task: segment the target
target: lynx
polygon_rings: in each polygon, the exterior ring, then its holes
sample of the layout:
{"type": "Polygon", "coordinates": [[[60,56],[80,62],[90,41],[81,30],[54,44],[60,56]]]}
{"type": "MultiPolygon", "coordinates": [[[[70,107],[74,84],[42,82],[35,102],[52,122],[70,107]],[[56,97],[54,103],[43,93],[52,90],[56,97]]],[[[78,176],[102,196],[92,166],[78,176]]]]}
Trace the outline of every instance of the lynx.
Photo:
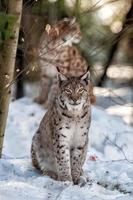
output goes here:
{"type": "MultiPolygon", "coordinates": [[[[66,18],[57,23],[51,27],[50,25],[47,25],[45,31],[42,35],[38,48],[39,61],[38,63],[40,67],[41,71],[41,88],[39,96],[36,100],[39,103],[44,103],[46,108],[48,104],[48,103],[52,101],[53,94],[53,90],[50,89],[56,87],[52,87],[57,81],[56,77],[57,73],[56,67],[58,67],[60,71],[64,74],[71,76],[78,76],[84,74],[88,67],[86,62],[85,60],[80,54],[77,48],[72,45],[80,42],[82,37],[81,34],[79,25],[76,21],[75,23],[75,18],[70,19],[66,18]]],[[[91,101],[94,102],[95,100],[93,93],[92,86],[91,88],[91,101]]]]}
{"type": "Polygon", "coordinates": [[[90,80],[89,71],[83,75],[79,77],[71,77],[65,76],[59,72],[58,77],[58,91],[51,106],[49,106],[48,110],[43,118],[37,131],[33,137],[31,151],[32,162],[35,167],[39,170],[45,175],[48,175],[53,178],[60,181],[69,181],[75,183],[73,184],[85,183],[86,179],[83,173],[82,167],[85,161],[87,151],[88,143],[88,131],[90,126],[91,116],[91,107],[89,91],[90,80]]]}

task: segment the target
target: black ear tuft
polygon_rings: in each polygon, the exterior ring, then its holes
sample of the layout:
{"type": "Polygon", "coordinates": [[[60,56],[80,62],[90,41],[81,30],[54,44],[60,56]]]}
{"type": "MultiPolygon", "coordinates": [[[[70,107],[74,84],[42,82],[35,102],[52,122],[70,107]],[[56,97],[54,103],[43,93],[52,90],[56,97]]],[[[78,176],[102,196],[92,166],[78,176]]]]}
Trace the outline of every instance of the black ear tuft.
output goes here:
{"type": "Polygon", "coordinates": [[[58,79],[60,83],[67,80],[69,79],[64,75],[59,72],[58,73],[58,79]]]}
{"type": "Polygon", "coordinates": [[[58,67],[56,65],[57,72],[60,73],[60,71],[58,67]]]}
{"type": "Polygon", "coordinates": [[[90,72],[88,71],[81,77],[81,81],[82,79],[86,84],[86,86],[89,82],[90,78],[90,72]]]}
{"type": "Polygon", "coordinates": [[[70,25],[74,25],[76,22],[76,17],[72,17],[70,23],[70,25]]]}

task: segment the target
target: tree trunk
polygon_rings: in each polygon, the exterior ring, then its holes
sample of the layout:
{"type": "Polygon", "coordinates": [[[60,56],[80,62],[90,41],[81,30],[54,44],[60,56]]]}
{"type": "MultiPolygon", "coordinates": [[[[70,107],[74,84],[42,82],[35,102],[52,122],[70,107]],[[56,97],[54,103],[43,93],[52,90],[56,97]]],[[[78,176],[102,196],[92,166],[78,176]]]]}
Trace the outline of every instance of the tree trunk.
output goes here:
{"type": "Polygon", "coordinates": [[[8,7],[8,13],[13,15],[16,16],[16,21],[12,27],[12,31],[13,35],[9,40],[5,42],[0,57],[0,158],[2,155],[2,151],[4,135],[5,131],[6,123],[8,112],[9,105],[11,93],[10,85],[13,79],[14,70],[15,64],[16,53],[18,40],[19,30],[21,17],[22,9],[22,0],[9,0],[8,7]]]}
{"type": "MultiPolygon", "coordinates": [[[[19,69],[17,70],[22,71],[24,70],[24,46],[22,40],[23,37],[24,39],[24,33],[22,29],[20,29],[19,33],[19,37],[18,44],[19,48],[17,50],[16,56],[16,60],[15,69],[19,69]]],[[[15,95],[16,99],[22,98],[24,95],[24,75],[22,72],[19,76],[17,81],[16,82],[16,91],[15,95]]],[[[22,26],[22,21],[21,24],[22,26]]]]}
{"type": "MultiPolygon", "coordinates": [[[[15,95],[16,99],[22,98],[24,95],[24,74],[22,74],[24,73],[20,74],[16,83],[16,93],[15,95]]],[[[18,55],[17,56],[16,68],[20,70],[18,71],[23,71],[24,69],[24,53],[22,49],[18,49],[17,52],[18,55]]]]}
{"type": "Polygon", "coordinates": [[[57,2],[52,2],[50,3],[49,1],[49,14],[48,19],[49,17],[48,22],[51,24],[55,24],[57,21],[57,2]]]}

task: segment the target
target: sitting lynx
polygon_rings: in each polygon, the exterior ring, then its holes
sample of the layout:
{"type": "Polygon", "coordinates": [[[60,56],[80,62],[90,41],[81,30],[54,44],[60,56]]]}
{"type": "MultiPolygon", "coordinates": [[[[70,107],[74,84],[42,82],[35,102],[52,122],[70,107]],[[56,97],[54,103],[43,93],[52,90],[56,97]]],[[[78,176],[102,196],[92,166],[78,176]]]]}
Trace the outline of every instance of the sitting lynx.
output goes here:
{"type": "MultiPolygon", "coordinates": [[[[88,67],[86,62],[84,58],[80,55],[79,51],[74,47],[71,45],[74,43],[79,43],[81,40],[81,34],[80,29],[78,23],[75,22],[75,18],[70,19],[66,18],[57,23],[51,27],[50,25],[47,25],[45,31],[42,35],[38,48],[39,60],[38,64],[39,64],[41,71],[41,88],[39,96],[36,100],[39,103],[44,103],[47,108],[48,103],[52,101],[53,94],[52,93],[51,89],[54,83],[55,85],[57,80],[56,78],[57,76],[57,72],[56,67],[58,67],[61,72],[66,75],[71,76],[77,76],[81,75],[85,73],[88,67]]],[[[94,102],[95,100],[93,93],[92,86],[91,88],[91,102],[94,102]]]]}
{"type": "Polygon", "coordinates": [[[83,182],[81,181],[87,182],[83,174],[82,166],[83,166],[86,156],[88,144],[88,131],[90,126],[91,116],[91,108],[90,103],[89,88],[90,82],[89,71],[83,75],[79,77],[67,77],[60,73],[58,75],[58,92],[55,97],[53,103],[49,108],[41,122],[38,130],[34,136],[32,142],[31,152],[33,165],[38,169],[45,175],[48,175],[53,178],[57,180],[64,181],[70,181],[76,184],[83,182]]]}

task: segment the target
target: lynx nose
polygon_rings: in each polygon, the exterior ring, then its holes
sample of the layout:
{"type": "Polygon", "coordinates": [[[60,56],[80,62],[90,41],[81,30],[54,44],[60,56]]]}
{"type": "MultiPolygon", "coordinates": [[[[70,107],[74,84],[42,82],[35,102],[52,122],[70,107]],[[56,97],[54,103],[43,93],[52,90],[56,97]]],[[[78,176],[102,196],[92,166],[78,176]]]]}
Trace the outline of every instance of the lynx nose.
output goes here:
{"type": "Polygon", "coordinates": [[[73,95],[72,99],[75,104],[77,102],[77,98],[74,96],[73,95]]]}
{"type": "Polygon", "coordinates": [[[72,97],[73,103],[75,105],[79,104],[79,102],[77,98],[78,97],[72,97]]]}

